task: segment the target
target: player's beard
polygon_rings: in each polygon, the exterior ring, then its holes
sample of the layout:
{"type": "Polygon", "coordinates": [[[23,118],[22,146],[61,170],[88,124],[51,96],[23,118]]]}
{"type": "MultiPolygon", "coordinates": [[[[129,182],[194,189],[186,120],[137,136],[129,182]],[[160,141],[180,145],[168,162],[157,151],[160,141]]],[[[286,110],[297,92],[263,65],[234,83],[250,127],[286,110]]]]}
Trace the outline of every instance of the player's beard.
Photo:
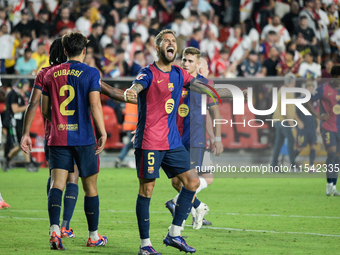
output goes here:
{"type": "Polygon", "coordinates": [[[175,60],[176,54],[177,52],[174,51],[174,53],[172,59],[169,59],[166,55],[166,50],[162,50],[161,48],[160,53],[160,58],[165,65],[167,65],[171,63],[175,60]]]}

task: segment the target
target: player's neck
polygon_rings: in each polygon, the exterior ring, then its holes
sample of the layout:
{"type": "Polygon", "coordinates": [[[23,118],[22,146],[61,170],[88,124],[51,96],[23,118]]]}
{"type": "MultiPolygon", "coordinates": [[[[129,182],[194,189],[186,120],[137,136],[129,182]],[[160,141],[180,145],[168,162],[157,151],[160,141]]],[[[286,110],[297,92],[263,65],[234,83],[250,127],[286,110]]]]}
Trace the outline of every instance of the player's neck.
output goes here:
{"type": "Polygon", "coordinates": [[[160,70],[164,72],[170,72],[172,68],[172,63],[166,64],[160,59],[159,60],[155,62],[155,63],[160,70]]]}
{"type": "Polygon", "coordinates": [[[193,77],[197,77],[198,74],[197,71],[195,71],[189,74],[193,76],[193,77]]]}
{"type": "Polygon", "coordinates": [[[81,55],[77,56],[76,56],[68,58],[68,61],[78,61],[82,63],[84,59],[85,58],[81,55]]]}

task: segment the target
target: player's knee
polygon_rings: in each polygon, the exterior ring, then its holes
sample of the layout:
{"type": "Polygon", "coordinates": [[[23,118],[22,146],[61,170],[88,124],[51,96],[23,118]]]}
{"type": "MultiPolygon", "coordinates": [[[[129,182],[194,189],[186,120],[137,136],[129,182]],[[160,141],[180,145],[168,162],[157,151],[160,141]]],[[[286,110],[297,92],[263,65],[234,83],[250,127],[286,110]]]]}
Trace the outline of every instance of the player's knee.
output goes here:
{"type": "Polygon", "coordinates": [[[172,178],[171,180],[173,188],[177,190],[177,191],[181,191],[180,190],[182,186],[182,183],[179,179],[175,177],[176,178],[172,178]]]}
{"type": "Polygon", "coordinates": [[[327,153],[336,153],[336,146],[333,146],[331,147],[327,150],[327,153]]]}
{"type": "Polygon", "coordinates": [[[189,190],[194,191],[196,191],[200,184],[200,182],[199,178],[189,178],[187,182],[185,184],[184,182],[184,187],[189,190]]]}
{"type": "Polygon", "coordinates": [[[78,178],[79,180],[78,174],[72,173],[71,172],[68,176],[67,183],[73,183],[78,185],[78,178]]]}
{"type": "Polygon", "coordinates": [[[149,182],[151,183],[146,183],[142,185],[140,185],[139,191],[139,195],[146,197],[151,198],[153,191],[153,187],[154,189],[155,182],[149,182]]]}

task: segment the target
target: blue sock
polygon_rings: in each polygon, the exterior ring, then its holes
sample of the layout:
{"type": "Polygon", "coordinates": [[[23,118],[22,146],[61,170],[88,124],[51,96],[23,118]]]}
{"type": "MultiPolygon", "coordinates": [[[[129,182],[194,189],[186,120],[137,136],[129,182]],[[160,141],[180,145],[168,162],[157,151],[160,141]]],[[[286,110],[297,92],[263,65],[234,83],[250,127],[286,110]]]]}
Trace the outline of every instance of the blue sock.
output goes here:
{"type": "Polygon", "coordinates": [[[88,230],[91,231],[95,231],[98,229],[99,215],[99,199],[98,195],[94,197],[84,197],[84,209],[86,216],[88,224],[88,230]]]}
{"type": "Polygon", "coordinates": [[[196,192],[195,191],[191,191],[183,187],[182,188],[180,192],[177,201],[175,210],[175,214],[172,223],[173,224],[177,226],[181,226],[184,220],[186,220],[191,210],[193,204],[192,201],[194,197],[196,192]]]}
{"type": "Polygon", "coordinates": [[[149,209],[151,198],[143,197],[145,196],[138,195],[136,205],[136,213],[138,222],[138,226],[140,235],[140,239],[145,239],[149,238],[150,221],[149,216],[149,209]]]}
{"type": "Polygon", "coordinates": [[[55,188],[51,188],[53,189],[50,189],[48,199],[48,210],[50,222],[50,226],[55,224],[58,225],[59,225],[60,214],[61,208],[62,198],[62,194],[63,192],[59,189],[55,188]]]}
{"type": "Polygon", "coordinates": [[[310,153],[309,158],[310,166],[313,166],[314,164],[315,159],[316,155],[316,150],[314,149],[310,149],[310,153]]]}
{"type": "Polygon", "coordinates": [[[47,183],[47,197],[49,195],[50,187],[51,177],[49,177],[47,183]]]}
{"type": "Polygon", "coordinates": [[[193,207],[196,209],[201,203],[199,199],[198,201],[197,195],[196,195],[193,205],[193,207]]]}
{"type": "MultiPolygon", "coordinates": [[[[330,169],[332,166],[334,170],[334,165],[336,158],[336,153],[334,152],[329,152],[331,153],[327,153],[327,158],[325,163],[326,163],[328,169],[330,169]]],[[[333,181],[334,176],[334,172],[327,172],[326,175],[327,179],[327,183],[333,183],[334,179],[333,181]]]]}
{"type": "Polygon", "coordinates": [[[63,221],[61,227],[65,227],[68,231],[69,227],[69,223],[72,217],[77,200],[78,194],[78,185],[73,183],[68,183],[66,186],[64,197],[64,202],[63,221]]]}

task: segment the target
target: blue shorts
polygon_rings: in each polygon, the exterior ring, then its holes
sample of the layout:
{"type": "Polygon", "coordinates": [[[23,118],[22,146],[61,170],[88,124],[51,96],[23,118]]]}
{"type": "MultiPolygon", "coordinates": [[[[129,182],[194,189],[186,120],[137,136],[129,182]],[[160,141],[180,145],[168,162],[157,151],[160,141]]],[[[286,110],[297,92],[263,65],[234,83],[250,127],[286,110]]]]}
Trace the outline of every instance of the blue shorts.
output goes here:
{"type": "Polygon", "coordinates": [[[199,167],[203,166],[203,163],[204,153],[206,149],[205,148],[193,147],[192,147],[187,149],[190,155],[190,169],[196,169],[196,166],[200,166],[199,167]]]}
{"type": "Polygon", "coordinates": [[[159,168],[162,167],[168,178],[172,178],[180,174],[190,170],[190,156],[188,152],[183,145],[181,147],[169,150],[160,151],[158,150],[153,150],[135,149],[135,154],[137,173],[138,178],[145,179],[152,179],[159,178],[159,168]]]}
{"type": "MultiPolygon", "coordinates": [[[[46,144],[48,144],[48,140],[44,139],[44,144],[45,158],[48,163],[50,172],[52,168],[50,167],[49,154],[50,154],[49,151],[49,146],[46,144]]],[[[76,161],[74,159],[74,165],[76,165],[76,161]]]]}
{"type": "Polygon", "coordinates": [[[336,152],[340,152],[340,133],[338,133],[326,130],[321,130],[321,132],[325,149],[327,150],[331,147],[336,146],[336,152]]]}
{"type": "Polygon", "coordinates": [[[86,177],[95,174],[99,173],[99,156],[95,154],[95,144],[91,145],[85,146],[49,146],[49,157],[50,169],[64,169],[70,172],[74,172],[74,162],[75,160],[79,173],[79,177],[86,177]]]}
{"type": "Polygon", "coordinates": [[[304,148],[308,145],[306,144],[312,145],[316,145],[317,143],[317,138],[316,129],[311,129],[307,127],[308,128],[298,129],[297,132],[297,147],[300,148],[304,148]]]}

